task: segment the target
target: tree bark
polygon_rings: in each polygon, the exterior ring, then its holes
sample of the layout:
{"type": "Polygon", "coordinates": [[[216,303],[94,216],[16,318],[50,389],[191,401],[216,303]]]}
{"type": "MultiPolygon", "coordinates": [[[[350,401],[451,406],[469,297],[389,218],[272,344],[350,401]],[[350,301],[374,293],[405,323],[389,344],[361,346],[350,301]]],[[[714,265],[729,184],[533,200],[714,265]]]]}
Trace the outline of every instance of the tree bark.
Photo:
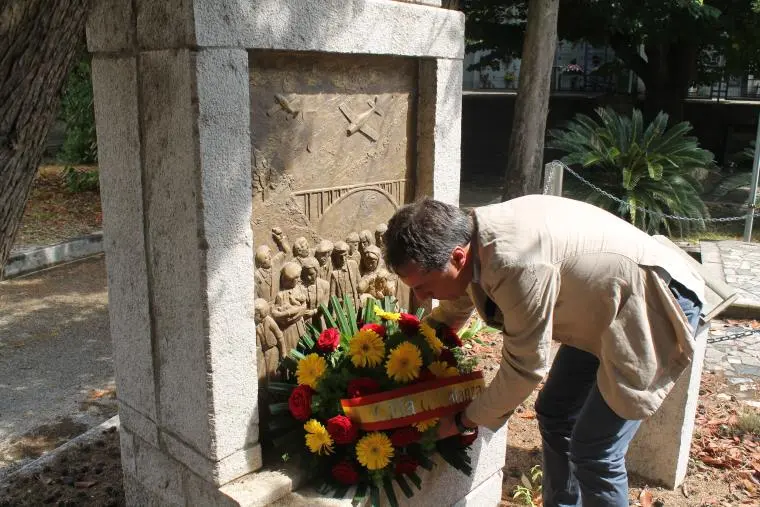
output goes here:
{"type": "Polygon", "coordinates": [[[60,99],[60,91],[65,80],[72,60],[83,37],[88,0],[6,0],[0,8],[0,268],[5,265],[14,241],[35,174],[41,159],[48,131],[56,116],[60,99]]]}
{"type": "Polygon", "coordinates": [[[650,121],[662,110],[670,116],[670,125],[682,121],[684,116],[684,101],[688,93],[689,84],[695,79],[698,52],[695,46],[678,43],[655,44],[644,47],[647,58],[646,69],[641,77],[644,82],[646,93],[643,108],[644,115],[650,121]]]}
{"type": "Polygon", "coordinates": [[[505,200],[529,194],[540,193],[545,133],[551,84],[551,73],[556,49],[559,0],[530,0],[528,7],[528,18],[523,49],[516,104],[510,140],[503,198],[505,200]]]}

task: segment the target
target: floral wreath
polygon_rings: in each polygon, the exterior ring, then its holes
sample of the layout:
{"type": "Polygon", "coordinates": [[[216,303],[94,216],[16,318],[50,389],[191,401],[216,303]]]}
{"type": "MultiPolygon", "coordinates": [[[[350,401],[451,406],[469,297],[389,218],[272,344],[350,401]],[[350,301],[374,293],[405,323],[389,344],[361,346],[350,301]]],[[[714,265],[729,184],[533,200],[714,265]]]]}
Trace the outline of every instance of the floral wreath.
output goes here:
{"type": "Polygon", "coordinates": [[[268,424],[272,445],[282,453],[283,459],[300,458],[300,468],[305,470],[320,492],[342,498],[354,487],[354,504],[369,496],[370,505],[380,505],[381,488],[392,507],[398,505],[396,489],[409,498],[413,496],[412,484],[420,490],[422,482],[417,468],[432,470],[436,454],[453,467],[468,475],[472,474],[471,459],[468,452],[478,433],[437,440],[439,417],[461,410],[483,387],[482,373],[474,370],[475,360],[464,355],[460,336],[448,327],[434,328],[420,320],[422,309],[415,315],[395,311],[395,301],[390,296],[379,302],[369,298],[358,314],[347,297],[342,302],[332,296],[329,308],[320,305],[320,314],[326,326],[307,324],[307,332],[279,367],[283,380],[269,382],[269,392],[273,402],[269,404],[268,424]]]}

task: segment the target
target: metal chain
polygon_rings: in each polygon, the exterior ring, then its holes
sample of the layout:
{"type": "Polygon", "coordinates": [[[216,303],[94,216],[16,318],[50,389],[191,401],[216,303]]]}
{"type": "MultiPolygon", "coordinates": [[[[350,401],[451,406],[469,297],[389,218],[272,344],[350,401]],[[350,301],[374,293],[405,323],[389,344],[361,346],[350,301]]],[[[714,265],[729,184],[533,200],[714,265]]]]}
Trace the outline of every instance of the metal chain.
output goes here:
{"type": "Polygon", "coordinates": [[[710,338],[706,339],[708,344],[723,342],[738,339],[744,337],[751,336],[760,332],[760,330],[748,330],[733,334],[715,337],[710,338]]]}
{"type": "MultiPolygon", "coordinates": [[[[682,221],[705,222],[724,222],[741,221],[746,219],[747,215],[731,217],[709,218],[702,218],[686,217],[655,212],[646,208],[641,207],[637,205],[632,205],[635,209],[643,213],[655,216],[682,221]]],[[[630,207],[630,203],[620,199],[589,181],[562,162],[553,160],[552,164],[560,165],[563,169],[567,171],[583,183],[604,196],[622,205],[630,207]]],[[[756,211],[753,216],[757,217],[760,216],[760,211],[756,211]]]]}

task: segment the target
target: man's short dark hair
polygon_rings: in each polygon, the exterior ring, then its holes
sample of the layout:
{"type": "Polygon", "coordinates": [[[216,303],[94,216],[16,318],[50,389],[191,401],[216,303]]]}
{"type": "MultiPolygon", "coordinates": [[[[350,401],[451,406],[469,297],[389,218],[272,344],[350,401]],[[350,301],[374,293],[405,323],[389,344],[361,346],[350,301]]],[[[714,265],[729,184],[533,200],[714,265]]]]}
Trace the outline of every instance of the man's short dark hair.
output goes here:
{"type": "Polygon", "coordinates": [[[401,207],[388,222],[388,229],[383,235],[385,244],[384,257],[386,264],[393,272],[411,262],[421,266],[425,270],[443,270],[448,262],[452,251],[456,247],[470,243],[473,232],[473,222],[471,217],[458,207],[428,198],[416,202],[401,207]]]}

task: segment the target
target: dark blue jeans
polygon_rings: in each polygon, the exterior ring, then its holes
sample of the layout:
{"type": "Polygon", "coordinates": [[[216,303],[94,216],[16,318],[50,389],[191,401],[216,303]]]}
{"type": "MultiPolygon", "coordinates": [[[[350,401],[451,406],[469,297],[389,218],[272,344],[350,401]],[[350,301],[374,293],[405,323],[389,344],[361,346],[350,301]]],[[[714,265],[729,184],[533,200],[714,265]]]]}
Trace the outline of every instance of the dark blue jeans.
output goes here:
{"type": "MultiPolygon", "coordinates": [[[[594,355],[563,344],[559,349],[545,384],[537,399],[535,407],[543,442],[543,499],[545,507],[583,506],[588,507],[628,507],[628,479],[625,464],[625,453],[641,422],[637,420],[625,420],[613,412],[601,396],[595,380],[599,362],[594,355]]],[[[676,282],[672,282],[670,287],[693,329],[697,326],[701,309],[698,300],[692,293],[676,282]]]]}

